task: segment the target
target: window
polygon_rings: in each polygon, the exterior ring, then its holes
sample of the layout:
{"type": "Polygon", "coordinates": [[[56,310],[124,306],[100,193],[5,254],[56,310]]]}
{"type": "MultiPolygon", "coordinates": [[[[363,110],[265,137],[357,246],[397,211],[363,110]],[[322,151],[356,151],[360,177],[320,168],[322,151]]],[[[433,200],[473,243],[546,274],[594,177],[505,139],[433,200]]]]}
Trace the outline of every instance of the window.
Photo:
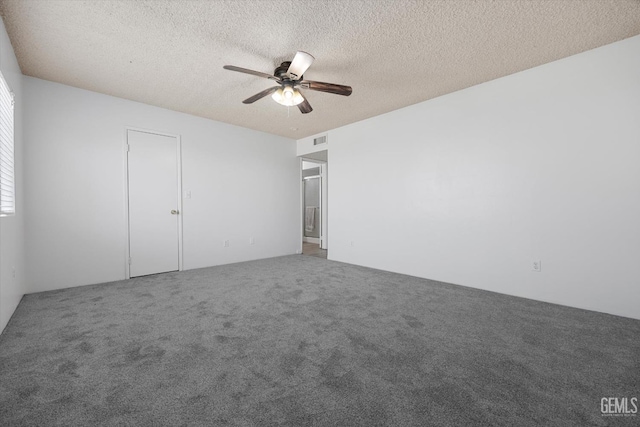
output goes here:
{"type": "Polygon", "coordinates": [[[0,74],[0,216],[15,215],[15,191],[14,168],[14,97],[1,73],[0,74]]]}

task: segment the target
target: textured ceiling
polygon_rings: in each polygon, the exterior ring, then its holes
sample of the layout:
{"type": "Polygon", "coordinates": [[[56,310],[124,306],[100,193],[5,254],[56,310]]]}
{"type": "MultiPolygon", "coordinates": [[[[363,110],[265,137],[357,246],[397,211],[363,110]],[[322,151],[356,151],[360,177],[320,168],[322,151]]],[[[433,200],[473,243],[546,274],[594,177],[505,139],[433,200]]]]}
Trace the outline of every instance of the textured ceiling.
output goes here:
{"type": "Polygon", "coordinates": [[[350,0],[316,1],[312,0],[242,1],[111,1],[1,0],[0,9],[23,74],[288,137],[298,139],[481,83],[616,41],[640,34],[640,0],[558,0],[468,1],[350,0]],[[353,86],[350,98],[306,90],[305,95],[315,111],[303,116],[295,106],[289,110],[267,97],[247,106],[240,101],[273,85],[271,81],[222,69],[225,63],[269,73],[284,60],[291,60],[298,49],[311,53],[316,59],[304,78],[353,86]]]}

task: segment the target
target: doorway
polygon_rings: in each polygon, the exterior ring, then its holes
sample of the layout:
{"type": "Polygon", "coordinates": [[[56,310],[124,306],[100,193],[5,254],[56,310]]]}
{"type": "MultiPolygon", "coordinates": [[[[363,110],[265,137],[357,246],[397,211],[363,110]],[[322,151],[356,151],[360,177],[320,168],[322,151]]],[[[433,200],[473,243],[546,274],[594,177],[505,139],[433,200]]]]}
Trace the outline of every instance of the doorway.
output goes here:
{"type": "Polygon", "coordinates": [[[314,153],[316,158],[303,158],[301,162],[302,176],[302,254],[323,258],[327,259],[326,218],[326,196],[327,192],[326,183],[326,173],[327,165],[326,161],[318,160],[318,153],[314,153]]]}
{"type": "Polygon", "coordinates": [[[182,240],[180,162],[180,142],[179,137],[149,132],[128,129],[127,134],[127,177],[128,247],[127,274],[128,278],[172,271],[182,270],[182,240]]]}

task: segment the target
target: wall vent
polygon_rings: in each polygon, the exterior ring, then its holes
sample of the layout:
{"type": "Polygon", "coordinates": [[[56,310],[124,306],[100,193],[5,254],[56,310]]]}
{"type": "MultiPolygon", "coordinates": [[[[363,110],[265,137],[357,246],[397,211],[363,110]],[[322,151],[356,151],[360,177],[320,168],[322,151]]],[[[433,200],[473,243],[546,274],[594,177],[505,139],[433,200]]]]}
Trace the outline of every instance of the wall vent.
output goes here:
{"type": "Polygon", "coordinates": [[[315,138],[314,139],[314,145],[318,145],[323,144],[327,142],[327,136],[325,135],[326,136],[322,136],[315,138]]]}

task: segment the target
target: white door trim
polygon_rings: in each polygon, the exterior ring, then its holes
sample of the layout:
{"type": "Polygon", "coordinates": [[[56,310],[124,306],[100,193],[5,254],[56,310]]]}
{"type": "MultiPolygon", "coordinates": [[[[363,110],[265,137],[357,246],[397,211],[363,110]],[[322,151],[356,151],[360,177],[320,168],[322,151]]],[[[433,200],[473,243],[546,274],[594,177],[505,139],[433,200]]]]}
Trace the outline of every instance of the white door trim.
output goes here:
{"type": "Polygon", "coordinates": [[[300,235],[298,240],[299,244],[298,248],[296,251],[297,254],[302,254],[303,250],[304,232],[304,182],[302,168],[302,163],[304,159],[302,157],[298,157],[299,161],[299,165],[298,169],[299,173],[299,185],[300,183],[299,192],[299,202],[299,214],[300,222],[298,228],[300,235]]]}
{"type": "Polygon", "coordinates": [[[321,222],[322,220],[321,229],[321,236],[320,249],[328,249],[328,183],[327,172],[328,162],[324,162],[320,165],[321,177],[321,193],[320,197],[321,201],[321,222]]]}
{"type": "Polygon", "coordinates": [[[142,128],[127,126],[124,130],[123,159],[124,157],[124,198],[125,229],[126,239],[124,265],[125,263],[125,279],[130,279],[130,235],[129,212],[129,178],[128,174],[129,170],[128,153],[128,132],[133,131],[158,135],[176,138],[177,146],[177,189],[178,193],[177,197],[179,214],[178,217],[178,270],[183,272],[183,209],[182,202],[183,198],[182,191],[181,145],[181,136],[179,135],[142,128]]]}

